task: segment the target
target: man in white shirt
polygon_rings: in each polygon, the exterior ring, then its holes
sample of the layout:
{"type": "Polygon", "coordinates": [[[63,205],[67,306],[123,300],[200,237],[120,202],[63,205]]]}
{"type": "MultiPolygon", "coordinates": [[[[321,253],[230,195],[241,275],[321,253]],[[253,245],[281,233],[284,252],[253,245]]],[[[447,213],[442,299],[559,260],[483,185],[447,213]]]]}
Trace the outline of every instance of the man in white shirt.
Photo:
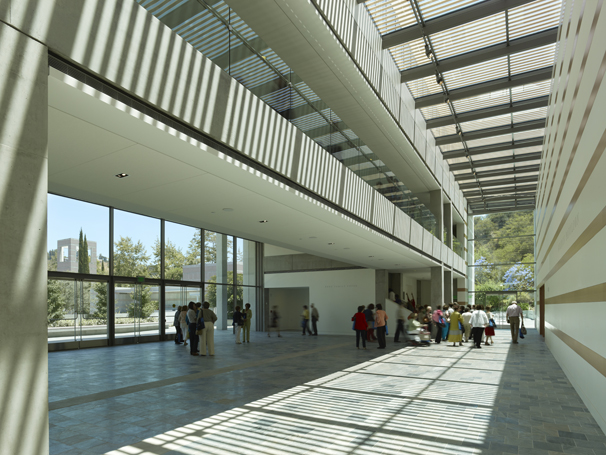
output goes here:
{"type": "Polygon", "coordinates": [[[476,305],[476,310],[472,314],[470,319],[470,323],[472,327],[472,335],[474,343],[476,348],[481,348],[481,343],[485,327],[488,325],[488,318],[486,314],[483,310],[483,305],[476,305]]]}
{"type": "Polygon", "coordinates": [[[522,309],[518,306],[517,301],[513,301],[511,305],[507,308],[506,313],[507,320],[510,325],[512,340],[514,344],[518,344],[518,336],[520,324],[521,319],[523,323],[523,313],[522,309]]]}

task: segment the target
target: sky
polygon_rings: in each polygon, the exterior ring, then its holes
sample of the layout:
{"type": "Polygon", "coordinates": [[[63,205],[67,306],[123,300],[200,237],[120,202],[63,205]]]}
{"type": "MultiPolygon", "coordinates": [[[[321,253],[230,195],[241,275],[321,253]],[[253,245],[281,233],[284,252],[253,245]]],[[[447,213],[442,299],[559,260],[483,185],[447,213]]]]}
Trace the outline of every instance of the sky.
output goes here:
{"type": "MultiPolygon", "coordinates": [[[[97,255],[109,256],[109,208],[50,194],[48,198],[47,239],[47,250],[56,249],[58,240],[69,238],[79,239],[80,228],[86,235],[88,241],[97,241],[97,255]]],[[[114,213],[115,229],[115,240],[128,236],[132,238],[134,242],[140,241],[145,245],[147,252],[151,255],[154,243],[160,236],[160,220],[115,209],[114,213]]],[[[194,234],[197,229],[166,221],[166,238],[175,244],[185,253],[194,234]]]]}

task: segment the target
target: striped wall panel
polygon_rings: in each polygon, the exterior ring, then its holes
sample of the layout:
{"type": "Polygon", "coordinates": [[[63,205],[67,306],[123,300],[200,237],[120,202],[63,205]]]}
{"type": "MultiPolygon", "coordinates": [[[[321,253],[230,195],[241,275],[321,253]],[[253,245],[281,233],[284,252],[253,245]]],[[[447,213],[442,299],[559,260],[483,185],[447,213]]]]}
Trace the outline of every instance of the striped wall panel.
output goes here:
{"type": "Polygon", "coordinates": [[[606,306],[606,124],[606,9],[603,0],[579,2],[568,0],[563,4],[559,43],[550,102],[537,198],[536,225],[536,287],[544,292],[545,315],[544,320],[546,342],[602,428],[606,432],[606,347],[598,325],[606,306]]]}

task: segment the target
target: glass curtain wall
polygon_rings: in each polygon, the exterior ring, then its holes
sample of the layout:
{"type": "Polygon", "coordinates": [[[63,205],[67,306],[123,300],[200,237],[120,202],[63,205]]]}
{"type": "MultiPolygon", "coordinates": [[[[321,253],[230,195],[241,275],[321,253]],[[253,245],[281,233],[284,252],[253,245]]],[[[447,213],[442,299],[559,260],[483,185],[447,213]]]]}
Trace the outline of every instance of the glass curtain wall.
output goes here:
{"type": "Polygon", "coordinates": [[[470,302],[473,293],[475,304],[491,306],[498,319],[497,323],[505,324],[505,310],[515,299],[524,311],[525,318],[529,321],[535,319],[535,290],[534,275],[535,265],[534,248],[535,244],[534,221],[534,211],[517,211],[474,216],[474,238],[469,241],[473,242],[474,254],[475,290],[470,295],[470,302]]]}
{"type": "Polygon", "coordinates": [[[208,300],[214,310],[218,305],[226,306],[230,319],[236,302],[242,304],[244,297],[254,307],[258,290],[256,279],[256,243],[245,239],[109,208],[54,195],[48,195],[48,337],[49,343],[62,343],[101,340],[111,343],[116,339],[160,339],[165,335],[175,334],[174,315],[178,306],[208,300]]]}

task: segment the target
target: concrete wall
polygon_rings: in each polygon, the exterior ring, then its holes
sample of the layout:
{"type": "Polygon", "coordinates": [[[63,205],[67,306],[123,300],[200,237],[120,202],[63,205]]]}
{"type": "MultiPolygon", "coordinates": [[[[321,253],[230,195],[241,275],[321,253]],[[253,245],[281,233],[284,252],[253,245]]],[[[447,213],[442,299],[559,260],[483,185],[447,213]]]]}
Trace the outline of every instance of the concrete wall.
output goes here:
{"type": "Polygon", "coordinates": [[[580,2],[564,0],[554,84],[551,95],[543,157],[539,182],[536,216],[536,275],[537,291],[544,285],[545,297],[545,338],[548,346],[602,429],[606,432],[606,347],[600,323],[606,301],[606,181],[606,124],[604,120],[606,101],[606,12],[602,1],[580,2]]]}
{"type": "Polygon", "coordinates": [[[354,266],[348,263],[343,262],[302,253],[303,254],[293,254],[274,256],[266,256],[264,259],[264,269],[265,273],[280,272],[305,271],[318,270],[343,269],[354,268],[361,268],[358,266],[354,266]]]}
{"type": "MultiPolygon", "coordinates": [[[[0,112],[0,383],[0,455],[35,455],[48,453],[48,399],[46,273],[46,207],[47,201],[48,87],[47,48],[0,21],[0,112]]],[[[0,20],[7,13],[6,2],[0,2],[0,20]]]]}
{"type": "MultiPolygon", "coordinates": [[[[334,334],[349,335],[353,334],[351,323],[351,318],[359,305],[367,305],[375,302],[375,269],[359,269],[354,270],[269,274],[265,274],[265,286],[275,292],[277,288],[309,288],[309,303],[315,303],[320,315],[318,330],[319,334],[334,334]]],[[[302,310],[299,305],[299,315],[302,310]]],[[[395,331],[395,317],[393,326],[395,331]]]]}

